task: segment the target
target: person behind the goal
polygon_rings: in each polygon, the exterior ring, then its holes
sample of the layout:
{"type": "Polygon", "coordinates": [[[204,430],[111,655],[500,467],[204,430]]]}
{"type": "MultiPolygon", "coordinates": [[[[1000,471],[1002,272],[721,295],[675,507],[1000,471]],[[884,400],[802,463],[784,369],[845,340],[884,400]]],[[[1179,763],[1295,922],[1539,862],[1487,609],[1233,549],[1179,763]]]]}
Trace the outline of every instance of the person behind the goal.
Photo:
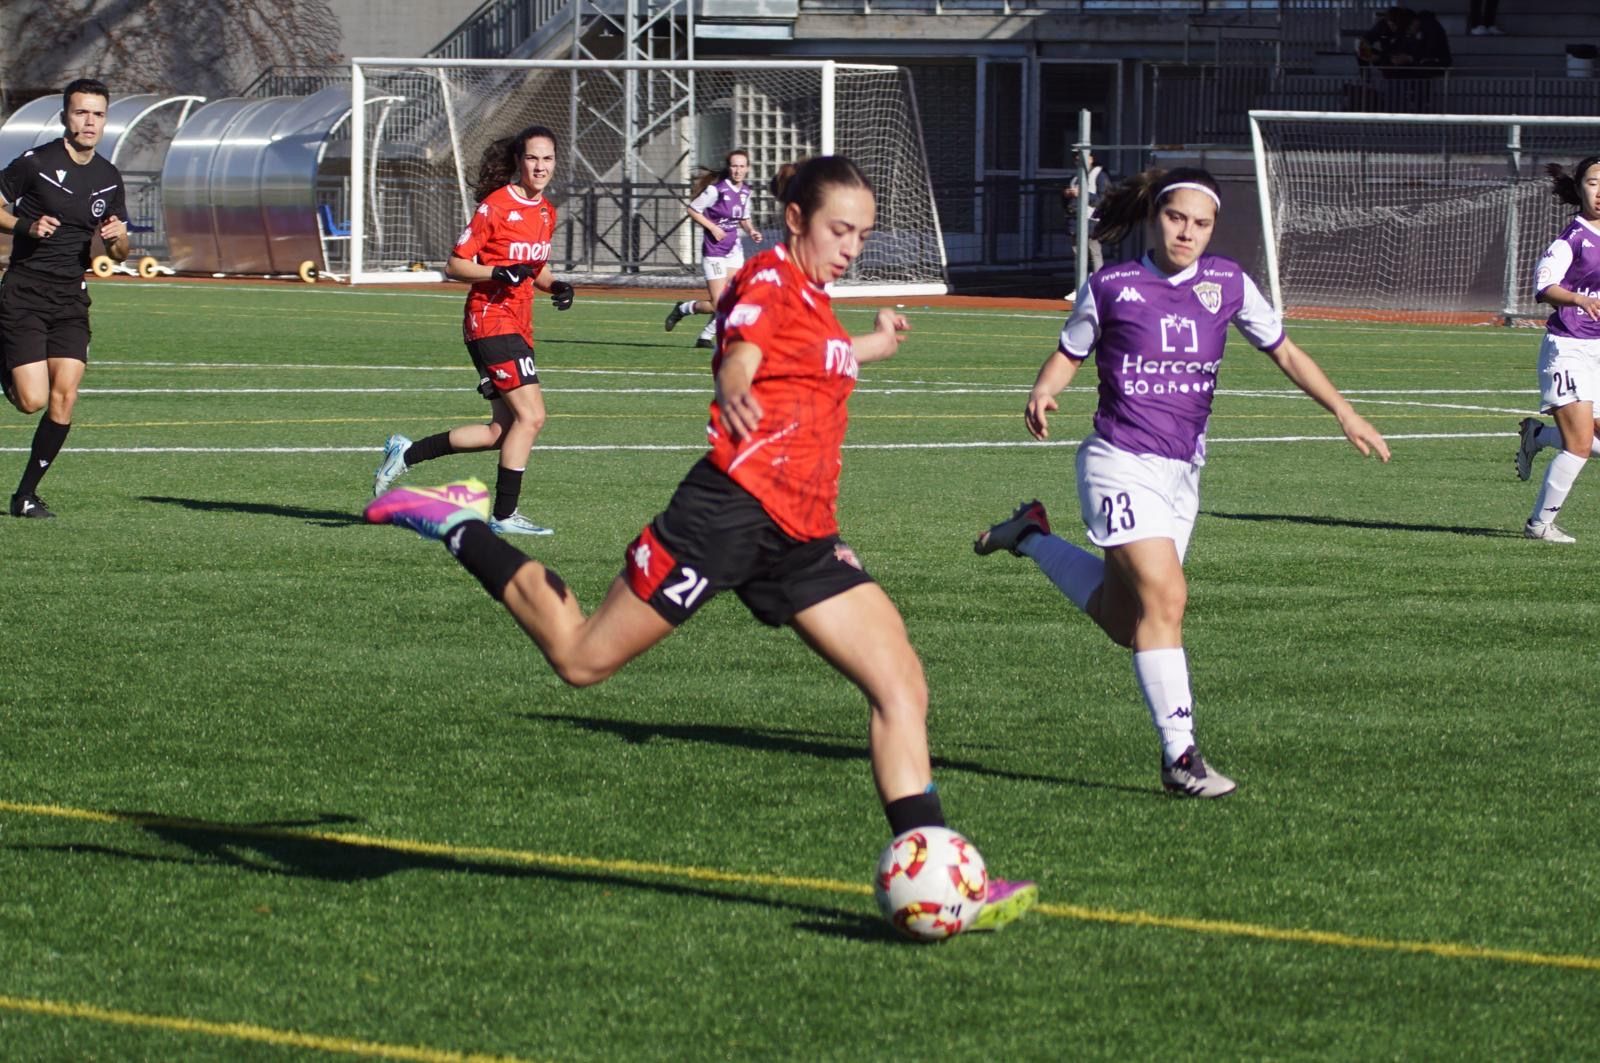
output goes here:
{"type": "Polygon", "coordinates": [[[1595,418],[1595,402],[1600,396],[1600,154],[1583,158],[1569,175],[1559,163],[1548,166],[1554,197],[1580,210],[1546,251],[1535,268],[1534,289],[1536,300],[1552,307],[1539,353],[1540,412],[1553,414],[1553,426],[1532,417],[1521,420],[1515,467],[1519,479],[1529,480],[1535,455],[1544,447],[1561,448],[1549,464],[1523,532],[1528,538],[1555,543],[1572,543],[1576,539],[1557,525],[1555,521],[1587,459],[1595,452],[1600,424],[1595,418]]]}
{"type": "Polygon", "coordinates": [[[1044,361],[1025,405],[1024,426],[1037,440],[1049,437],[1049,414],[1087,356],[1096,355],[1100,396],[1091,431],[1076,451],[1076,477],[1081,516],[1090,541],[1104,551],[1103,559],[1052,534],[1045,510],[1038,500],[1021,504],[1012,516],[981,534],[973,546],[980,555],[1003,549],[1031,558],[1060,591],[1120,645],[1132,648],[1134,673],[1162,745],[1161,782],[1171,793],[1200,798],[1222,797],[1236,785],[1204,761],[1194,739],[1194,706],[1182,631],[1188,592],[1183,562],[1199,508],[1199,475],[1206,456],[1205,434],[1230,323],[1272,360],[1295,385],[1336,416],[1344,435],[1364,455],[1391,456],[1384,439],[1345,399],[1308,355],[1286,336],[1280,317],[1236,261],[1206,253],[1221,206],[1217,182],[1202,168],[1145,171],[1116,186],[1103,200],[1095,236],[1115,244],[1135,225],[1145,224],[1149,251],[1141,261],[1105,266],[1081,286],[1055,352],[1044,361]]]}
{"type": "MultiPolygon", "coordinates": [[[[431,489],[396,488],[367,506],[368,521],[398,524],[443,541],[451,554],[514,616],[561,678],[576,687],[599,683],[673,632],[720,592],[732,589],[761,623],[787,626],[864,693],[869,705],[868,749],[873,775],[892,835],[945,822],[933,783],[926,727],[927,689],[923,671],[896,606],[840,536],[836,513],[847,406],[861,363],[884,360],[896,352],[909,323],[892,309],[880,309],[871,332],[851,337],[837,321],[825,286],[844,275],[874,226],[875,198],[867,178],[847,157],[827,156],[808,159],[776,184],[788,240],[752,258],[734,277],[718,308],[721,334],[711,365],[715,391],[709,412],[710,451],[689,471],[666,506],[625,549],[623,569],[594,613],[585,615],[572,591],[555,573],[496,536],[482,518],[486,489],[473,480],[431,489]]],[[[991,879],[989,901],[978,917],[978,928],[992,928],[1017,916],[1038,896],[1033,884],[991,879]]]]}
{"type": "MultiPolygon", "coordinates": [[[[702,241],[702,267],[709,295],[709,300],[687,300],[673,305],[665,320],[665,330],[672,331],[683,317],[695,314],[712,314],[729,281],[744,263],[744,254],[739,235],[741,228],[756,245],[761,243],[762,235],[749,219],[752,191],[747,182],[750,167],[748,153],[743,149],[735,149],[726,155],[723,168],[719,170],[703,170],[692,187],[692,198],[687,208],[688,216],[704,230],[702,241]]],[[[704,327],[696,341],[696,347],[710,348],[714,345],[716,323],[714,317],[704,327]]]]}
{"type": "Polygon", "coordinates": [[[550,535],[552,529],[536,524],[518,511],[522,482],[529,456],[546,417],[533,346],[532,309],[535,289],[549,294],[557,310],[569,309],[575,297],[571,284],[555,279],[548,262],[558,213],[544,193],[554,174],[557,150],[555,133],[535,124],[512,136],[492,142],[482,157],[474,192],[480,203],[456,244],[446,267],[450,278],[472,282],[465,305],[464,332],[466,347],[479,377],[477,391],[490,403],[491,419],[461,426],[414,441],[401,434],[390,435],[374,479],[374,497],[383,494],[397,478],[419,463],[457,453],[498,450],[499,456],[491,525],[497,533],[550,535]]]}

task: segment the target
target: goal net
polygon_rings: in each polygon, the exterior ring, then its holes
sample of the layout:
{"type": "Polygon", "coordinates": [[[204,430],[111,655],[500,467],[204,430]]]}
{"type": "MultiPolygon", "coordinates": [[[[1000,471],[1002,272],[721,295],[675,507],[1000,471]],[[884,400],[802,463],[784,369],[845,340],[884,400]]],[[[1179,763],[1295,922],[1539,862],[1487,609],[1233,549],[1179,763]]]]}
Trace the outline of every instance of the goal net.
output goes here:
{"type": "Polygon", "coordinates": [[[1276,306],[1289,312],[1441,322],[1468,322],[1545,315],[1532,301],[1532,271],[1543,252],[1577,210],[1552,198],[1546,164],[1556,161],[1569,169],[1600,142],[1600,118],[1574,117],[1326,113],[1253,111],[1250,117],[1265,244],[1268,280],[1276,306]]]}
{"type": "Polygon", "coordinates": [[[763,231],[764,247],[782,237],[781,215],[765,186],[780,165],[816,154],[841,153],[854,159],[873,182],[877,193],[876,231],[849,273],[837,286],[842,294],[931,294],[946,291],[945,255],[908,73],[899,68],[818,62],[548,61],[356,59],[352,65],[351,182],[351,280],[356,283],[436,277],[476,204],[472,189],[483,151],[493,141],[537,122],[558,133],[557,173],[548,191],[560,214],[550,262],[560,275],[585,282],[651,286],[701,286],[699,229],[684,213],[699,167],[720,168],[727,151],[740,147],[751,155],[752,222],[763,231]]]}

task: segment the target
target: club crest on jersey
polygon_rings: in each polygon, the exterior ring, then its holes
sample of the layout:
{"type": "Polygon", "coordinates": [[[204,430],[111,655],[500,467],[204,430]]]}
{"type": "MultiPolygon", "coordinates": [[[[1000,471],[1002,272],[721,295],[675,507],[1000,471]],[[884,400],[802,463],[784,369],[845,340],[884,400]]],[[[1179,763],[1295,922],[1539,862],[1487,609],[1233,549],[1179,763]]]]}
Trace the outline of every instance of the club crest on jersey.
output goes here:
{"type": "Polygon", "coordinates": [[[1222,302],[1222,286],[1215,282],[1205,281],[1194,284],[1192,290],[1202,306],[1211,314],[1216,314],[1220,309],[1222,302]]]}
{"type": "Polygon", "coordinates": [[[95,199],[91,206],[91,213],[95,218],[99,218],[104,214],[107,205],[105,199],[95,199]]]}

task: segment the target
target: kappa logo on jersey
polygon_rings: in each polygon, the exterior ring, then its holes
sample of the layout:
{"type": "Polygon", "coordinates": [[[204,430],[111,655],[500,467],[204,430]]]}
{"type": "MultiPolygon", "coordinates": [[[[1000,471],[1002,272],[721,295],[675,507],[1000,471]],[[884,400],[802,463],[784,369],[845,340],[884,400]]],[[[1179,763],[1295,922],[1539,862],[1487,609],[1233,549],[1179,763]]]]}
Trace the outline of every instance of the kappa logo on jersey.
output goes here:
{"type": "Polygon", "coordinates": [[[456,242],[457,246],[466,243],[472,235],[473,231],[469,225],[468,227],[463,229],[456,242]]]}
{"type": "Polygon", "coordinates": [[[496,380],[512,380],[511,374],[502,368],[497,367],[493,367],[491,371],[496,380]]]}
{"type": "Polygon", "coordinates": [[[521,221],[522,217],[520,211],[512,210],[507,214],[507,220],[512,222],[521,221]]]}
{"type": "Polygon", "coordinates": [[[632,560],[635,568],[642,572],[648,572],[650,567],[650,559],[651,553],[649,544],[641,541],[633,553],[632,560]]]}
{"type": "Polygon", "coordinates": [[[1216,282],[1206,281],[1194,284],[1192,290],[1203,307],[1211,314],[1216,314],[1220,309],[1222,302],[1222,286],[1216,282]]]}
{"type": "Polygon", "coordinates": [[[1147,302],[1137,289],[1129,287],[1123,287],[1114,302],[1133,302],[1142,303],[1147,302]]]}
{"type": "Polygon", "coordinates": [[[751,284],[770,283],[781,286],[782,283],[780,273],[774,268],[766,268],[756,272],[751,278],[751,284]]]}
{"type": "Polygon", "coordinates": [[[545,260],[549,258],[551,245],[549,241],[539,242],[515,241],[510,243],[508,253],[509,257],[515,261],[524,261],[545,260]]]}
{"type": "Polygon", "coordinates": [[[747,326],[755,323],[759,318],[763,309],[757,305],[740,303],[733,308],[727,319],[727,327],[747,326]]]}
{"type": "Polygon", "coordinates": [[[487,203],[480,204],[476,214],[486,216],[490,214],[490,209],[487,203]]]}
{"type": "Polygon", "coordinates": [[[849,340],[829,339],[826,344],[825,353],[825,372],[848,376],[853,379],[858,378],[859,368],[857,360],[853,353],[853,347],[849,340]]]}
{"type": "Polygon", "coordinates": [[[1594,247],[1593,243],[1586,238],[1582,239],[1582,247],[1587,249],[1594,247]]]}
{"type": "Polygon", "coordinates": [[[843,542],[839,542],[834,545],[834,555],[837,560],[859,570],[864,571],[864,567],[851,547],[843,542]]]}

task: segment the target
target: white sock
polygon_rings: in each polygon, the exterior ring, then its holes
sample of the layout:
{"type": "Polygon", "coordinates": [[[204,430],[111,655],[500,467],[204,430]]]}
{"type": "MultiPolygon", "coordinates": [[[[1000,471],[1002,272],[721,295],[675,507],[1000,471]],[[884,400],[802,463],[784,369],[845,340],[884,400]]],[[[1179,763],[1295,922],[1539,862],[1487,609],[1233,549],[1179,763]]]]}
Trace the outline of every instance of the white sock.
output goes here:
{"type": "MultiPolygon", "coordinates": [[[[1563,445],[1559,427],[1553,424],[1542,425],[1535,437],[1537,445],[1540,449],[1549,448],[1559,448],[1563,445]]],[[[1600,443],[1600,436],[1595,442],[1600,443]]]]}
{"type": "Polygon", "coordinates": [[[1133,664],[1136,677],[1162,744],[1165,762],[1169,764],[1180,756],[1193,744],[1193,707],[1185,650],[1179,647],[1137,652],[1133,653],[1133,664]]]}
{"type": "Polygon", "coordinates": [[[1587,458],[1562,450],[1550,463],[1538,494],[1530,521],[1545,524],[1553,522],[1563,505],[1576,479],[1586,463],[1587,458]]]}
{"type": "Polygon", "coordinates": [[[677,308],[680,314],[685,315],[692,315],[696,313],[695,306],[697,300],[688,300],[678,304],[677,308]]]}
{"type": "Polygon", "coordinates": [[[702,338],[710,339],[714,339],[716,334],[715,321],[714,315],[705,327],[700,334],[702,338]]]}
{"type": "Polygon", "coordinates": [[[1018,548],[1022,554],[1032,558],[1055,586],[1081,610],[1086,610],[1090,597],[1103,582],[1105,565],[1103,559],[1053,534],[1040,532],[1025,537],[1018,548]]]}

